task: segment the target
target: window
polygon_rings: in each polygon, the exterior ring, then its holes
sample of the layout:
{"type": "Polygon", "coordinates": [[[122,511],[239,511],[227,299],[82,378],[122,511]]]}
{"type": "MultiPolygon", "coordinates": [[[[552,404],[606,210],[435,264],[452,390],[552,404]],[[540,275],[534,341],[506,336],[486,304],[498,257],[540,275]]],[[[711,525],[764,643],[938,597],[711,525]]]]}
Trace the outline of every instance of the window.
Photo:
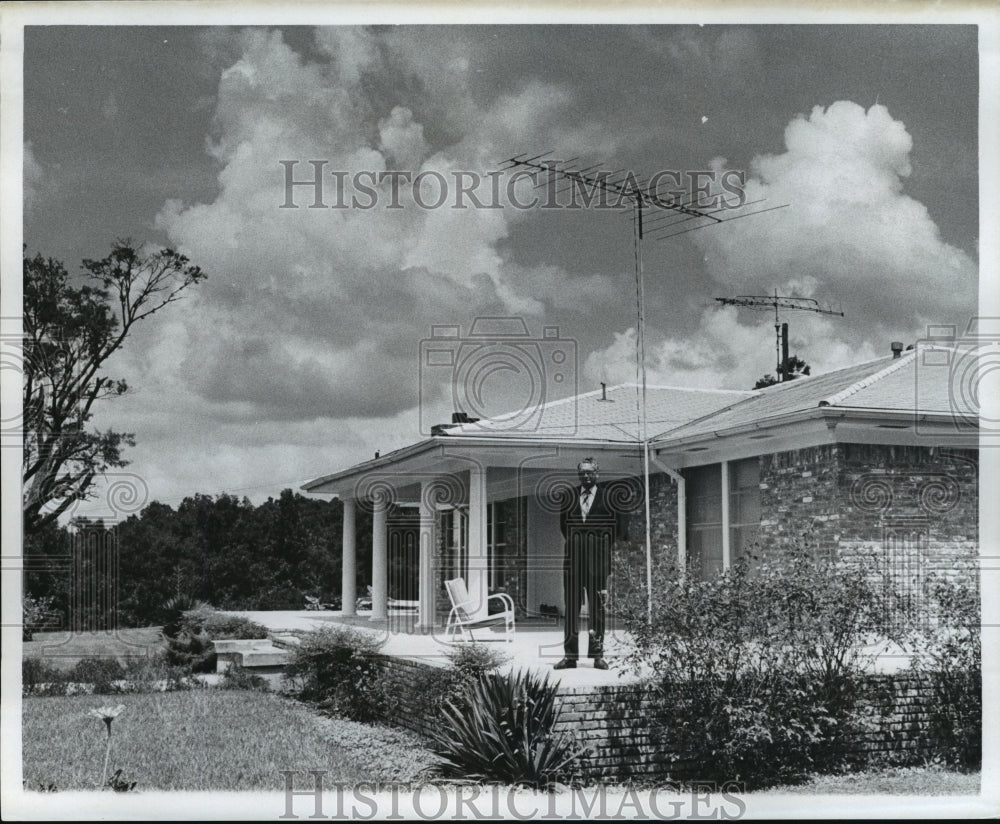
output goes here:
{"type": "Polygon", "coordinates": [[[493,592],[505,586],[506,580],[505,562],[507,553],[507,527],[506,516],[507,510],[502,501],[488,504],[487,538],[488,542],[488,560],[489,578],[488,583],[489,591],[493,592]]]}
{"type": "Polygon", "coordinates": [[[692,566],[702,579],[709,579],[719,574],[723,570],[721,464],[715,464],[685,470],[687,510],[687,552],[692,566]]]}
{"type": "Polygon", "coordinates": [[[761,512],[759,480],[759,458],[727,462],[723,472],[723,463],[691,468],[683,471],[686,482],[687,556],[695,572],[704,580],[716,577],[736,559],[745,553],[755,538],[759,527],[761,512]],[[727,507],[722,506],[725,487],[728,491],[727,507]]]}
{"type": "Polygon", "coordinates": [[[729,515],[730,543],[730,557],[733,562],[744,554],[757,536],[761,515],[761,503],[759,469],[759,459],[755,457],[747,460],[729,462],[730,500],[729,515]]]}

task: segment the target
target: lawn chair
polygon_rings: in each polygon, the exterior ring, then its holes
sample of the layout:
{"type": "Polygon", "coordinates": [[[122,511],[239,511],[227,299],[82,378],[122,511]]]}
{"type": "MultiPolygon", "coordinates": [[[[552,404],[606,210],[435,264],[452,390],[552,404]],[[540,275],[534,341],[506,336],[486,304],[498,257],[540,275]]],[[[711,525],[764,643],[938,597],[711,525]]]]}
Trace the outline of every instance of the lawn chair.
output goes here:
{"type": "Polygon", "coordinates": [[[446,628],[446,638],[450,638],[458,633],[462,640],[476,641],[471,630],[503,623],[505,629],[504,640],[508,643],[513,643],[515,626],[514,604],[512,598],[505,593],[499,593],[488,596],[487,603],[495,598],[503,604],[503,611],[491,614],[484,618],[477,619],[470,616],[469,610],[477,605],[470,595],[463,577],[444,581],[452,606],[446,628]]]}

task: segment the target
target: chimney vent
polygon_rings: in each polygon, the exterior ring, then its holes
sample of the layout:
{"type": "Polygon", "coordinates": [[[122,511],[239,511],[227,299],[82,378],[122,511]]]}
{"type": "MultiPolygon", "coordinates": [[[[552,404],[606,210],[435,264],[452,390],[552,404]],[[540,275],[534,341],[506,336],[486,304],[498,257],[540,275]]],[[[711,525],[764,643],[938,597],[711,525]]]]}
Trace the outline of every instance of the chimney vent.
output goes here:
{"type": "Polygon", "coordinates": [[[900,357],[904,347],[903,343],[899,341],[892,341],[891,344],[891,349],[894,360],[895,359],[900,357]]]}

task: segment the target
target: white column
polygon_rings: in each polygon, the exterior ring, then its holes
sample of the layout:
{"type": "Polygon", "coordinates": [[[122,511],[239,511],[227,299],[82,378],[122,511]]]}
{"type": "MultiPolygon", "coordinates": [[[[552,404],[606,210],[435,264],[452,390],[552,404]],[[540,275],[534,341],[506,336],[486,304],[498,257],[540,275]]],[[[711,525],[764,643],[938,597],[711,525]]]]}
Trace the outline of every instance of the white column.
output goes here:
{"type": "Polygon", "coordinates": [[[372,576],[372,611],[371,620],[387,620],[387,610],[388,587],[387,582],[388,563],[387,540],[387,502],[381,498],[376,498],[373,502],[372,576]]]}
{"type": "Polygon", "coordinates": [[[722,520],[722,553],[723,571],[729,570],[731,562],[730,529],[730,502],[729,461],[721,461],[721,492],[722,498],[721,502],[722,520]]]}
{"type": "Polygon", "coordinates": [[[486,467],[473,467],[469,472],[468,577],[467,584],[470,595],[477,606],[473,617],[485,618],[487,614],[488,574],[487,499],[486,467]]]}
{"type": "Polygon", "coordinates": [[[356,507],[354,499],[346,498],[342,500],[343,508],[342,545],[342,611],[345,616],[354,616],[356,612],[356,507]]]}
{"type": "Polygon", "coordinates": [[[435,535],[435,511],[430,502],[434,497],[428,494],[428,482],[424,481],[421,485],[421,498],[419,510],[419,564],[418,595],[419,601],[417,630],[427,632],[433,630],[435,613],[435,586],[433,566],[433,558],[435,535]]]}

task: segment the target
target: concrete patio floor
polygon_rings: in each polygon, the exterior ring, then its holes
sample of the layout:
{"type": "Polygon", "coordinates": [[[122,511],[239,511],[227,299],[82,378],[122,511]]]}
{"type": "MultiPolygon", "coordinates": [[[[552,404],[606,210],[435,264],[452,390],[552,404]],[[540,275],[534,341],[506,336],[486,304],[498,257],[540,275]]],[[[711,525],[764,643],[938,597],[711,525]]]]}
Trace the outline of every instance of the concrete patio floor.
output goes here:
{"type": "MultiPolygon", "coordinates": [[[[620,631],[609,632],[605,640],[605,658],[610,666],[609,670],[596,670],[589,659],[581,659],[576,669],[554,670],[552,666],[562,658],[563,633],[561,625],[554,623],[547,625],[518,624],[512,644],[505,643],[503,633],[483,628],[474,632],[475,639],[510,658],[502,669],[526,669],[547,674],[566,688],[618,685],[638,681],[637,674],[624,671],[624,664],[620,657],[623,649],[624,633],[620,631]]],[[[413,619],[408,615],[390,615],[388,621],[371,622],[370,612],[360,611],[356,617],[346,617],[339,611],[307,611],[226,611],[230,614],[240,615],[263,625],[274,634],[292,631],[306,631],[333,624],[347,625],[378,637],[384,641],[382,652],[388,655],[416,660],[435,665],[446,665],[449,653],[462,641],[454,642],[446,639],[443,627],[437,628],[430,634],[417,634],[412,631],[413,619]]],[[[585,648],[586,641],[581,637],[581,645],[585,648]]]]}
{"type": "MultiPolygon", "coordinates": [[[[560,621],[546,624],[518,623],[512,644],[505,643],[503,633],[487,629],[475,630],[475,639],[507,655],[509,659],[501,669],[526,669],[547,674],[565,689],[620,685],[637,682],[641,675],[626,667],[623,658],[626,637],[624,631],[609,631],[605,640],[605,658],[611,667],[605,671],[594,669],[590,660],[583,657],[575,669],[554,670],[552,666],[562,658],[563,633],[560,621]]],[[[383,639],[382,652],[388,655],[422,661],[434,665],[447,665],[449,652],[462,642],[448,641],[442,627],[436,627],[433,633],[421,634],[414,631],[414,615],[404,612],[390,615],[388,621],[371,621],[371,612],[362,610],[355,616],[345,616],[339,611],[304,611],[226,611],[231,614],[240,615],[263,625],[274,635],[296,630],[306,631],[333,624],[347,625],[383,639]]],[[[879,649],[874,669],[877,673],[891,674],[907,668],[910,656],[897,647],[886,645],[879,649]]],[[[585,632],[581,631],[581,646],[585,649],[585,632]]],[[[587,625],[583,620],[581,630],[587,625]]]]}

